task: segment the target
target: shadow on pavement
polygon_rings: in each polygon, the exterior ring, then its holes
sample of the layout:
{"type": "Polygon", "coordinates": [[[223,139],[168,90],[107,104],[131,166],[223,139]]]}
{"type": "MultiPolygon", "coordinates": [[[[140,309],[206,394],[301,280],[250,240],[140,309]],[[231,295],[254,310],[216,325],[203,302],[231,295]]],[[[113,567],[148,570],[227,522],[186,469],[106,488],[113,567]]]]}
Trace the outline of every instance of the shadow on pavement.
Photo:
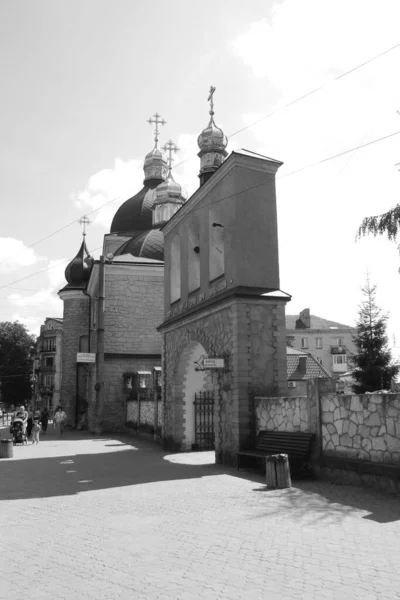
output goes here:
{"type": "Polygon", "coordinates": [[[301,518],[306,515],[312,515],[312,520],[317,521],[323,519],[329,515],[330,519],[341,520],[360,511],[368,513],[361,518],[384,524],[400,520],[400,507],[398,499],[367,488],[347,485],[338,485],[320,480],[312,480],[310,481],[294,481],[291,488],[284,490],[272,490],[264,486],[253,490],[270,495],[279,494],[283,496],[287,510],[294,512],[301,518]]]}
{"type": "Polygon", "coordinates": [[[183,464],[179,461],[164,460],[172,454],[162,450],[160,446],[125,436],[113,435],[108,438],[91,438],[83,433],[67,432],[60,441],[54,438],[41,439],[40,446],[22,447],[17,459],[0,459],[0,500],[9,500],[72,495],[87,491],[182,479],[189,479],[212,475],[211,465],[197,464],[183,464]],[[37,450],[41,452],[59,453],[47,456],[31,456],[37,450]],[[70,452],[63,453],[63,445],[66,441],[70,452]],[[29,458],[21,458],[26,449],[29,453],[29,458]],[[74,447],[76,441],[76,454],[74,447]]]}

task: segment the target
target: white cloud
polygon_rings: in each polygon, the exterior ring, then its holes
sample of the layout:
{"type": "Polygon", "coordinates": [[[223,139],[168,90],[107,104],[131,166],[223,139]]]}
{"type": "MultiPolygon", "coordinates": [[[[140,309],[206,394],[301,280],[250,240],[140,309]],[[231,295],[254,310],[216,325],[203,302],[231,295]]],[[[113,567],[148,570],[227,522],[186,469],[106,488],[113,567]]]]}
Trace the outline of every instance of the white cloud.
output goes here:
{"type": "Polygon", "coordinates": [[[48,275],[49,282],[52,288],[58,290],[61,286],[66,285],[65,274],[65,270],[68,263],[71,259],[55,259],[55,260],[49,260],[48,275]]]}
{"type": "Polygon", "coordinates": [[[23,316],[18,313],[13,313],[10,320],[13,322],[17,321],[26,326],[29,332],[34,335],[38,336],[40,332],[40,327],[43,323],[44,319],[40,317],[29,317],[23,316]]]}
{"type": "Polygon", "coordinates": [[[267,77],[281,94],[291,90],[306,91],[327,81],[331,76],[335,76],[382,51],[398,43],[398,25],[400,18],[400,6],[397,0],[381,0],[378,10],[375,0],[323,0],[301,0],[287,0],[275,6],[270,22],[266,19],[253,23],[248,30],[234,40],[233,45],[235,52],[251,69],[255,77],[267,77]]]}
{"type": "Polygon", "coordinates": [[[0,266],[0,272],[9,272],[14,271],[22,267],[27,267],[35,264],[44,258],[39,257],[32,248],[27,248],[25,244],[20,240],[8,237],[0,237],[0,263],[4,262],[0,266]]]}
{"type": "Polygon", "coordinates": [[[52,316],[52,312],[58,314],[62,311],[62,301],[57,297],[56,293],[53,289],[49,288],[40,290],[31,295],[24,295],[17,293],[10,294],[8,297],[9,302],[13,305],[22,308],[44,309],[46,316],[52,316]]]}
{"type": "Polygon", "coordinates": [[[105,228],[109,229],[114,215],[118,207],[126,200],[141,189],[142,182],[144,177],[143,172],[143,161],[135,160],[125,161],[116,157],[114,167],[105,169],[91,176],[85,189],[77,194],[78,195],[74,198],[76,206],[86,212],[98,208],[106,203],[110,203],[89,217],[93,223],[105,228]]]}

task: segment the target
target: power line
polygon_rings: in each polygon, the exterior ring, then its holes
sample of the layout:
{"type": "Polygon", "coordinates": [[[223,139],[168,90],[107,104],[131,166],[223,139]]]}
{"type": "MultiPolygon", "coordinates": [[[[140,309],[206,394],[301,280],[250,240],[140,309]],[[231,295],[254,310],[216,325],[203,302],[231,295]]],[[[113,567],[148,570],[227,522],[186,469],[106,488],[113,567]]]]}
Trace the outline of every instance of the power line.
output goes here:
{"type": "MultiPolygon", "coordinates": [[[[315,167],[348,154],[355,151],[389,139],[400,134],[400,130],[373,140],[323,159],[314,163],[302,167],[298,169],[277,177],[277,180],[292,176],[298,173],[315,167]]],[[[228,199],[243,193],[251,191],[267,184],[271,180],[272,176],[269,176],[266,181],[251,187],[239,191],[224,197],[215,200],[211,203],[203,205],[201,207],[192,209],[194,212],[228,199]]],[[[34,276],[48,271],[70,261],[70,259],[68,259],[58,264],[25,276],[6,285],[0,286],[0,290],[6,288],[10,285],[14,284],[34,276]]],[[[102,247],[99,247],[92,250],[94,252],[102,247]]]]}
{"type": "MultiPolygon", "coordinates": [[[[392,51],[400,47],[400,42],[368,60],[335,77],[327,82],[294,99],[279,107],[273,111],[262,117],[228,135],[229,139],[263,121],[277,114],[283,110],[305,99],[323,89],[328,85],[356,71],[382,57],[392,51]]],[[[193,159],[197,155],[194,155],[177,164],[172,168],[175,168],[193,159]]]]}
{"type": "MultiPolygon", "coordinates": [[[[71,226],[72,225],[78,223],[80,219],[74,220],[57,230],[40,239],[26,247],[23,251],[17,254],[11,255],[5,259],[1,263],[0,261],[0,266],[12,258],[18,257],[29,249],[30,249],[42,242],[50,238],[71,226]]],[[[85,213],[85,216],[88,216],[121,198],[118,196],[113,198],[97,208],[89,212],[85,213]]]]}
{"type": "MultiPolygon", "coordinates": [[[[227,137],[231,138],[240,133],[267,119],[285,109],[305,99],[315,93],[323,89],[327,85],[344,77],[362,68],[387,54],[395,49],[400,48],[400,42],[390,48],[378,54],[364,62],[335,77],[328,82],[304,94],[285,104],[266,115],[256,120],[252,123],[233,132],[227,137]]],[[[59,233],[78,222],[78,220],[74,220],[69,223],[44,237],[29,245],[23,252],[37,245],[59,233]]],[[[119,196],[110,200],[89,212],[85,213],[85,216],[90,215],[121,198],[119,196]]],[[[179,166],[180,166],[193,159],[197,155],[194,155],[174,165],[175,170],[179,166]]],[[[12,258],[21,254],[12,255],[0,262],[0,266],[12,258]]]]}
{"type": "MultiPolygon", "coordinates": [[[[11,283],[10,285],[14,284],[12,283],[17,283],[24,280],[39,274],[41,274],[48,271],[58,267],[62,265],[62,264],[69,263],[71,259],[67,259],[58,264],[48,267],[47,268],[30,274],[12,282],[11,283]]],[[[4,284],[6,285],[0,286],[0,290],[8,287],[8,284],[4,284]]],[[[93,249],[92,252],[93,252],[100,249],[102,247],[100,247],[93,249]]],[[[34,291],[36,290],[31,290],[34,291]]]]}

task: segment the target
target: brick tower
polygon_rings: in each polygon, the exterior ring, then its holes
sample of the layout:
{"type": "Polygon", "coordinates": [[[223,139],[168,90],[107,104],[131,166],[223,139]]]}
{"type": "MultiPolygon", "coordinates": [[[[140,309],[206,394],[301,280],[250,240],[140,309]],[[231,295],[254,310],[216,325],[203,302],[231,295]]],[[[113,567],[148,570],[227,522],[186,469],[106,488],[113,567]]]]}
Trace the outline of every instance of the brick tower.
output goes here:
{"type": "Polygon", "coordinates": [[[61,398],[61,403],[67,415],[67,421],[69,425],[76,426],[78,418],[78,385],[79,377],[77,361],[77,353],[86,350],[89,331],[90,298],[86,293],[86,288],[90,273],[92,260],[86,246],[85,239],[83,239],[80,249],[74,258],[68,265],[65,271],[65,277],[67,281],[67,285],[59,291],[58,295],[64,303],[63,320],[62,365],[61,398]]]}
{"type": "Polygon", "coordinates": [[[158,330],[163,333],[164,397],[164,443],[174,449],[182,450],[215,448],[217,462],[235,464],[237,451],[247,444],[254,427],[253,399],[257,395],[287,395],[285,306],[291,297],[280,290],[275,175],[282,162],[245,150],[234,151],[226,158],[227,138],[214,121],[213,96],[215,89],[210,88],[211,122],[198,138],[200,162],[200,187],[163,228],[165,244],[165,264],[164,283],[165,317],[158,330]],[[220,367],[207,369],[203,360],[207,358],[220,367]]]}

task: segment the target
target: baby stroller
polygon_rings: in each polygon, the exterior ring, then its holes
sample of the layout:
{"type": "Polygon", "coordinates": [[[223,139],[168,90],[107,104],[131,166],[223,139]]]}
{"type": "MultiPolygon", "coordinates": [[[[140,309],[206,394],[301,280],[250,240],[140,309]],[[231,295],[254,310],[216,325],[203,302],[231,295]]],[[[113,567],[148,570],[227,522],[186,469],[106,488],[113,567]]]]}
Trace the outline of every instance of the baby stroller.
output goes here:
{"type": "Polygon", "coordinates": [[[13,435],[13,445],[26,443],[27,444],[28,442],[26,434],[24,433],[24,429],[23,420],[19,418],[15,418],[11,426],[10,431],[13,435]]]}

